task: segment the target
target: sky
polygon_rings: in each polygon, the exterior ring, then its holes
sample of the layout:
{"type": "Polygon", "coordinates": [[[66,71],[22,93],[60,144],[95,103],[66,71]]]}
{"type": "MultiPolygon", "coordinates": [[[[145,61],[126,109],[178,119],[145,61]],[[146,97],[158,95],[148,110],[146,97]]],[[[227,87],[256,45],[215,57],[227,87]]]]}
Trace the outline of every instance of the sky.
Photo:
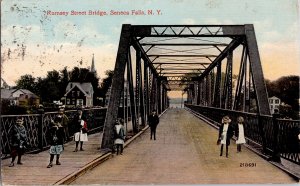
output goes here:
{"type": "Polygon", "coordinates": [[[74,66],[85,68],[91,67],[93,53],[95,57],[95,66],[100,79],[105,77],[105,70],[113,70],[115,63],[121,28],[122,24],[201,24],[253,24],[254,26],[265,79],[275,80],[282,76],[291,75],[299,75],[300,64],[299,33],[299,0],[222,0],[92,0],[84,1],[80,0],[1,0],[1,77],[10,85],[15,85],[15,81],[22,75],[30,74],[36,77],[44,77],[48,71],[62,69],[66,66],[70,71],[74,66]],[[150,10],[160,10],[162,14],[153,16],[143,15],[110,15],[104,16],[70,15],[71,11],[85,12],[90,10],[95,11],[124,11],[141,10],[145,11],[150,10]],[[66,15],[47,15],[47,11],[58,12],[70,12],[66,15]]]}

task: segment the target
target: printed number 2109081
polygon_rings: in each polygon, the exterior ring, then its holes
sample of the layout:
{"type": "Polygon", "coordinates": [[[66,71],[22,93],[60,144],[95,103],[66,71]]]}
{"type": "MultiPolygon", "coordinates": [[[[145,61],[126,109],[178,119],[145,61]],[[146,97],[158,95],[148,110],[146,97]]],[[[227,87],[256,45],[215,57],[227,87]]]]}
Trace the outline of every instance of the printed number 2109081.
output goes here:
{"type": "Polygon", "coordinates": [[[240,163],[240,167],[256,167],[256,163],[240,163]]]}

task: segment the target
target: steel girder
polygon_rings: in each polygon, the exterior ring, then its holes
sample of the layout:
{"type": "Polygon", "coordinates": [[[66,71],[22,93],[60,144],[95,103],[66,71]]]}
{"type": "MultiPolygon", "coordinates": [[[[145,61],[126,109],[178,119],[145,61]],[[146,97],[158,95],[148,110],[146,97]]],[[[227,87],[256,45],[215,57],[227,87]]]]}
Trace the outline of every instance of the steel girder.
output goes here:
{"type": "Polygon", "coordinates": [[[129,87],[130,107],[131,111],[130,116],[133,126],[134,132],[139,132],[140,118],[144,126],[147,122],[147,116],[151,110],[155,109],[160,113],[167,108],[168,104],[167,92],[170,90],[183,90],[187,91],[188,97],[188,102],[202,105],[219,107],[239,110],[242,104],[243,111],[250,111],[251,91],[256,95],[257,108],[257,112],[261,114],[270,114],[268,104],[267,94],[256,40],[253,25],[123,25],[121,33],[118,52],[117,54],[110,99],[104,127],[104,133],[102,143],[102,148],[111,148],[113,143],[112,138],[112,132],[114,123],[118,116],[118,109],[121,95],[123,90],[125,69],[127,65],[127,79],[129,87]],[[233,98],[233,54],[238,46],[244,46],[243,56],[241,60],[240,71],[238,75],[239,79],[235,82],[236,88],[235,96],[233,98]],[[134,85],[130,49],[131,45],[136,51],[136,82],[134,85]],[[222,65],[227,57],[226,70],[222,73],[222,65]]]}

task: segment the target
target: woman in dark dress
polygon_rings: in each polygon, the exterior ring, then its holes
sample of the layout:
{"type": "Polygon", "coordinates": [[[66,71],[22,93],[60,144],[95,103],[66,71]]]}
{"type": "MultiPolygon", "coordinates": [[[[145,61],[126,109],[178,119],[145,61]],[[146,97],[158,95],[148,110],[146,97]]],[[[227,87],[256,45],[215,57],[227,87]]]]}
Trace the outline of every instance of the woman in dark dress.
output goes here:
{"type": "Polygon", "coordinates": [[[231,118],[230,120],[229,116],[224,116],[222,119],[222,123],[219,129],[218,144],[221,144],[220,155],[221,157],[223,154],[223,146],[226,145],[226,157],[228,157],[228,148],[230,144],[230,140],[233,136],[234,130],[230,123],[231,123],[231,118]]]}

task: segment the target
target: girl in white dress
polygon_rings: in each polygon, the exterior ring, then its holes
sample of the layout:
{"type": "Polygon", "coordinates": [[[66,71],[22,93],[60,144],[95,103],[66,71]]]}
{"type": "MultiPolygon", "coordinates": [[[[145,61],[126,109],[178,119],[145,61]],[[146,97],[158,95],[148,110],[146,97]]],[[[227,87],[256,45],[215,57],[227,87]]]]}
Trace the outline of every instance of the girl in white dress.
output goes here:
{"type": "Polygon", "coordinates": [[[237,146],[237,152],[241,152],[241,145],[246,143],[244,132],[244,118],[241,116],[240,115],[237,119],[238,124],[237,124],[236,128],[235,133],[237,140],[236,142],[237,146]]]}

